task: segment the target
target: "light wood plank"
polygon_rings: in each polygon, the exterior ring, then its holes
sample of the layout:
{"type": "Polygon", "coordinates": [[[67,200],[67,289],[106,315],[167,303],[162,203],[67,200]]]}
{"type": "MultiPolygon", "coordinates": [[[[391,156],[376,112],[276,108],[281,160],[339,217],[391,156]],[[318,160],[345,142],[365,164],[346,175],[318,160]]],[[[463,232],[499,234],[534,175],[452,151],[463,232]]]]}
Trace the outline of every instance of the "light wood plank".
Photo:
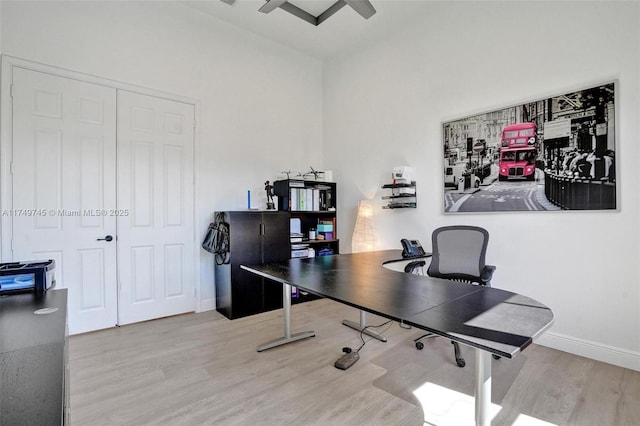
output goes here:
{"type": "MultiPolygon", "coordinates": [[[[332,367],[343,346],[360,347],[360,334],[340,324],[343,318],[358,321],[360,311],[328,300],[319,300],[292,307],[292,332],[314,329],[316,337],[259,353],[255,346],[283,334],[282,311],[275,311],[230,321],[216,312],[183,315],[70,337],[71,399],[71,425],[247,425],[418,425],[425,425],[422,403],[412,393],[427,381],[468,396],[473,390],[473,350],[462,347],[468,365],[463,370],[455,366],[452,346],[447,340],[439,338],[426,341],[424,351],[416,351],[412,341],[421,330],[407,330],[394,323],[384,333],[389,339],[386,344],[370,338],[360,353],[361,358],[350,370],[342,371],[332,367]]],[[[640,373],[539,346],[533,344],[517,359],[493,361],[494,377],[493,401],[502,407],[492,425],[511,425],[524,415],[553,424],[582,425],[640,425],[640,373]]],[[[384,318],[367,315],[368,324],[383,324],[384,318]]]]}

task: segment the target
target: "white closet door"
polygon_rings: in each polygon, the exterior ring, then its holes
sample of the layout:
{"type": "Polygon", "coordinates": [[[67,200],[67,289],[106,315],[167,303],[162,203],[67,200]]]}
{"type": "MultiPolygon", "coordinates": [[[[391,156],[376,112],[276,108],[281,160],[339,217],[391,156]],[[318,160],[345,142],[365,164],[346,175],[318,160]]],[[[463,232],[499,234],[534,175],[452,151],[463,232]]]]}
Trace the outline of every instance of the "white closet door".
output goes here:
{"type": "Polygon", "coordinates": [[[195,310],[194,284],[195,250],[194,231],[194,172],[193,168],[194,126],[194,105],[118,90],[118,207],[124,214],[118,217],[118,229],[127,230],[119,234],[118,253],[120,289],[119,298],[119,323],[123,324],[187,312],[195,310]]]}
{"type": "Polygon", "coordinates": [[[69,332],[75,333],[115,326],[117,321],[116,255],[116,216],[112,213],[116,206],[115,166],[116,158],[116,93],[114,89],[14,67],[13,80],[13,176],[12,247],[14,260],[54,259],[56,263],[55,275],[58,288],[69,288],[69,332]],[[115,237],[111,242],[100,240],[108,235],[115,237]]]}

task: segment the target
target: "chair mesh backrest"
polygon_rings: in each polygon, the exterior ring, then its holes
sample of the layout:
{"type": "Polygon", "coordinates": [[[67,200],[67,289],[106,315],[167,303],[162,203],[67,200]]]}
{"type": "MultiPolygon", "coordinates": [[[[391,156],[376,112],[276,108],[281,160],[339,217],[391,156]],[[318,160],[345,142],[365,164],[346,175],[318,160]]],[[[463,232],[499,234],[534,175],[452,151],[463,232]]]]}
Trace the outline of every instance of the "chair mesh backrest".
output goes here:
{"type": "Polygon", "coordinates": [[[483,228],[471,226],[450,226],[438,228],[432,232],[432,259],[427,273],[431,276],[456,280],[462,280],[481,283],[480,275],[485,265],[485,257],[489,236],[488,232],[483,228]]]}

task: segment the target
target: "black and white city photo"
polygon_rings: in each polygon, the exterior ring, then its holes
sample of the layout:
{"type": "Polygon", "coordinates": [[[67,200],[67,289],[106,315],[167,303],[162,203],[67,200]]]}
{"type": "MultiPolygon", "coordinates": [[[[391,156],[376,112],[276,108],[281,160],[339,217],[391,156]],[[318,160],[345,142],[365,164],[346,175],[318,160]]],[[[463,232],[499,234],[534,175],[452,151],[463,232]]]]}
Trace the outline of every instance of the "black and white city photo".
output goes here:
{"type": "Polygon", "coordinates": [[[600,85],[443,123],[444,165],[444,212],[534,211],[563,210],[616,210],[616,163],[615,100],[616,82],[600,85]]]}

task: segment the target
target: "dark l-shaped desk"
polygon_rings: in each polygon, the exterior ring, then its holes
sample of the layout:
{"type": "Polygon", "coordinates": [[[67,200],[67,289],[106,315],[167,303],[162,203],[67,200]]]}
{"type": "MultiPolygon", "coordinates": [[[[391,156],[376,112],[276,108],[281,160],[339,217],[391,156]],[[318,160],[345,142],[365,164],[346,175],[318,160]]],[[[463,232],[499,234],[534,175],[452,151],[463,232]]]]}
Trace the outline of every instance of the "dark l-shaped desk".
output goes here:
{"type": "Polygon", "coordinates": [[[292,286],[395,321],[402,321],[417,328],[443,336],[475,348],[476,365],[475,384],[475,397],[476,425],[489,425],[488,411],[490,403],[491,379],[491,355],[495,354],[505,358],[514,357],[551,326],[554,316],[548,307],[530,298],[500,289],[460,283],[453,283],[440,279],[398,272],[386,268],[382,265],[402,258],[399,249],[373,252],[295,259],[262,265],[241,265],[243,269],[283,284],[284,324],[284,336],[259,346],[258,351],[314,336],[315,332],[309,331],[291,334],[290,327],[290,299],[292,286]]]}

